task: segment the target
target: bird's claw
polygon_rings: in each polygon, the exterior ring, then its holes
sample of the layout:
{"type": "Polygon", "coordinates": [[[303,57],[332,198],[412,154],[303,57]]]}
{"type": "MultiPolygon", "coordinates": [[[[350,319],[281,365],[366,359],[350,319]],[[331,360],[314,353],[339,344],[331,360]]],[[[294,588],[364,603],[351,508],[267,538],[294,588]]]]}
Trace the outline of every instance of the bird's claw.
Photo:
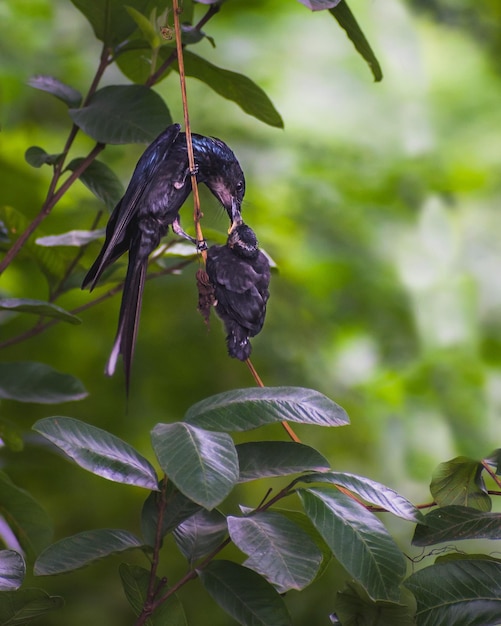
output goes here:
{"type": "Polygon", "coordinates": [[[197,240],[196,244],[197,252],[202,252],[207,250],[208,248],[207,243],[205,239],[201,239],[203,240],[197,240]]]}

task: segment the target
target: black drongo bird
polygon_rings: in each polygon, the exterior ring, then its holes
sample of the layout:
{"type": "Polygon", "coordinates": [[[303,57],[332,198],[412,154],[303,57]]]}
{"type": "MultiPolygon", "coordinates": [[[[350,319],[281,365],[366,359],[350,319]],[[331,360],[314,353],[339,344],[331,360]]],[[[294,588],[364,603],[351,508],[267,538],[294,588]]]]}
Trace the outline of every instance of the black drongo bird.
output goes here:
{"type": "MultiPolygon", "coordinates": [[[[166,128],[147,148],[140,158],[124,195],[113,210],[107,225],[105,242],[99,255],[84,279],[82,289],[89,285],[91,290],[95,287],[104,270],[128,250],[129,260],[122,297],[117,334],[105,371],[109,376],[114,373],[119,353],[123,356],[127,390],[129,386],[131,364],[134,350],[148,261],[149,256],[167,233],[170,224],[175,233],[194,242],[195,240],[184,232],[180,225],[179,211],[191,191],[190,173],[185,132],[181,134],[179,124],[173,124],[166,128]]],[[[192,138],[197,180],[204,183],[222,204],[233,222],[240,221],[241,204],[245,191],[245,181],[243,172],[234,154],[226,144],[219,139],[193,134],[192,138]]]]}
{"type": "Polygon", "coordinates": [[[226,246],[213,246],[207,250],[206,272],[214,289],[215,307],[218,315],[224,323],[227,334],[226,340],[229,356],[245,361],[251,354],[251,345],[249,339],[261,331],[266,313],[266,305],[269,297],[270,267],[267,257],[258,249],[258,244],[254,231],[242,222],[231,229],[226,246]]]}

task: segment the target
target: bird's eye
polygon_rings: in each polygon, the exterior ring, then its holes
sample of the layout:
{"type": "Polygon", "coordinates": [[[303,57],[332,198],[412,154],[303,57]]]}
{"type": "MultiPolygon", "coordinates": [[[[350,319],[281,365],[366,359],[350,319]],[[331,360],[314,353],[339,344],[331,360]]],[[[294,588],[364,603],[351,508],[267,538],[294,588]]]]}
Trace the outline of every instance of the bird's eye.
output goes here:
{"type": "Polygon", "coordinates": [[[243,189],[244,185],[245,184],[241,181],[239,181],[236,186],[236,190],[239,191],[241,191],[243,189]]]}

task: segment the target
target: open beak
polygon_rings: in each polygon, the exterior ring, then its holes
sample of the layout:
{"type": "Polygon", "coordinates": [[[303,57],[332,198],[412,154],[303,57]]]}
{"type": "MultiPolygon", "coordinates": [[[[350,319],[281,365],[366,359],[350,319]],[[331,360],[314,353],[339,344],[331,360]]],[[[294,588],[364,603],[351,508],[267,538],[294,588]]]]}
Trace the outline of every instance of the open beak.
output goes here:
{"type": "Polygon", "coordinates": [[[232,222],[227,234],[231,234],[236,227],[243,223],[243,218],[242,220],[241,213],[240,204],[232,197],[231,212],[232,218],[232,222]]]}

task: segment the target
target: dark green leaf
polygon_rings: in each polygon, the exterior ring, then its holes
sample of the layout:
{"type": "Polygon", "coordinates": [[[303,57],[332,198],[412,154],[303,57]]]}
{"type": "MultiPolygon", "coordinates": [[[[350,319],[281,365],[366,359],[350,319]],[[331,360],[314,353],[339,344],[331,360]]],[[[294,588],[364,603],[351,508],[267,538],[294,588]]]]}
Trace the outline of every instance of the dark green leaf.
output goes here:
{"type": "MultiPolygon", "coordinates": [[[[185,520],[201,510],[200,505],[190,500],[177,489],[170,480],[168,481],[165,496],[165,506],[162,519],[162,527],[161,536],[163,537],[170,532],[185,520]]],[[[141,522],[142,533],[146,544],[153,547],[155,544],[158,521],[158,504],[160,496],[159,492],[152,492],[145,501],[142,509],[141,522]]]]}
{"type": "Polygon", "coordinates": [[[30,362],[11,362],[9,363],[0,363],[0,398],[12,399],[22,402],[29,402],[47,404],[54,404],[71,401],[80,400],[86,397],[87,393],[81,382],[72,376],[60,373],[45,364],[30,362]]]}
{"type": "Polygon", "coordinates": [[[346,32],[348,37],[354,44],[355,48],[368,64],[376,82],[382,81],[383,76],[382,71],[379,63],[372,49],[345,0],[342,0],[339,4],[330,10],[330,12],[339,24],[346,32]]]}
{"type": "Polygon", "coordinates": [[[123,0],[105,0],[97,2],[94,0],[71,0],[74,5],[83,13],[90,23],[94,31],[96,38],[108,45],[113,46],[122,42],[126,39],[135,31],[137,27],[134,21],[127,12],[125,6],[127,5],[134,8],[141,13],[144,13],[149,5],[150,0],[127,0],[126,4],[123,0]]]}
{"type": "Polygon", "coordinates": [[[258,574],[249,569],[235,563],[223,560],[212,561],[204,570],[198,570],[198,574],[205,588],[217,603],[238,622],[246,626],[290,626],[292,623],[283,600],[274,588],[258,574]]]}
{"type": "Polygon", "coordinates": [[[239,482],[245,482],[261,478],[288,475],[305,471],[320,471],[329,469],[329,463],[322,455],[313,448],[299,443],[280,441],[259,441],[240,444],[236,446],[239,460],[240,473],[239,482]]]}
{"type": "Polygon", "coordinates": [[[380,626],[416,626],[414,617],[416,609],[412,593],[403,594],[407,602],[399,604],[381,601],[375,601],[370,598],[362,587],[353,583],[347,583],[345,589],[337,592],[334,604],[335,613],[343,626],[357,626],[361,625],[380,626]]]}
{"type": "Polygon", "coordinates": [[[52,523],[47,513],[29,493],[15,486],[6,474],[0,471],[0,513],[15,535],[24,551],[32,558],[38,553],[45,548],[52,538],[52,523]]]}
{"type": "MultiPolygon", "coordinates": [[[[138,566],[122,563],[119,568],[119,571],[126,596],[136,616],[140,615],[147,599],[148,590],[150,578],[150,571],[138,566]]],[[[169,599],[162,603],[158,609],[152,614],[146,622],[144,626],[187,626],[186,618],[183,607],[176,595],[172,595],[169,599]]],[[[156,576],[156,588],[161,589],[162,582],[156,576]]],[[[168,590],[164,587],[164,591],[168,590]]]]}
{"type": "MultiPolygon", "coordinates": [[[[150,46],[144,39],[129,40],[128,44],[121,48],[120,53],[116,60],[116,64],[124,75],[132,82],[138,84],[144,84],[151,75],[154,70],[152,63],[152,52],[150,46]]],[[[173,58],[175,58],[175,49],[166,46],[159,49],[157,55],[157,63],[155,69],[162,63],[163,63],[169,54],[173,54],[173,58]]],[[[163,80],[170,72],[170,68],[167,72],[161,76],[163,80]]]]}
{"type": "Polygon", "coordinates": [[[418,546],[426,546],[441,542],[468,539],[478,539],[482,538],[493,539],[501,539],[501,513],[488,513],[461,506],[446,506],[432,511],[425,516],[425,525],[420,525],[416,527],[412,543],[418,546]]]}
{"type": "Polygon", "coordinates": [[[417,602],[417,610],[416,617],[418,626],[495,626],[500,623],[501,609],[501,564],[492,561],[480,560],[457,560],[438,563],[414,573],[405,582],[405,586],[415,595],[417,602]]]}
{"type": "Polygon", "coordinates": [[[32,146],[26,150],[25,155],[25,159],[27,163],[33,167],[37,168],[41,167],[45,164],[51,165],[55,165],[63,155],[61,154],[49,154],[43,149],[37,146],[32,146]]]}
{"type": "Polygon", "coordinates": [[[250,79],[243,75],[217,67],[199,56],[185,50],[184,55],[185,71],[186,75],[196,78],[205,83],[221,96],[236,103],[247,113],[255,117],[261,121],[274,127],[283,128],[283,120],[264,91],[250,79]]]}
{"type": "Polygon", "coordinates": [[[435,469],[430,486],[430,492],[439,506],[454,505],[462,505],[484,511],[491,511],[491,500],[487,492],[482,476],[483,466],[480,462],[464,457],[458,457],[447,462],[442,463],[435,469]]]}
{"type": "Polygon", "coordinates": [[[24,590],[5,592],[0,594],[0,623],[4,626],[21,626],[30,623],[50,611],[61,608],[64,604],[63,598],[56,596],[50,596],[41,589],[24,589],[24,590]]]}
{"type": "Polygon", "coordinates": [[[86,245],[91,242],[103,237],[105,233],[105,228],[101,229],[97,229],[92,231],[83,231],[75,230],[59,235],[47,236],[36,239],[37,245],[48,247],[61,246],[70,246],[81,247],[86,245]]]}
{"type": "MultiPolygon", "coordinates": [[[[110,209],[114,208],[124,194],[124,189],[122,184],[116,175],[107,165],[100,161],[94,160],[91,164],[87,166],[83,173],[79,175],[79,180],[98,198],[110,209]]],[[[75,158],[68,164],[67,169],[74,171],[79,167],[84,160],[83,158],[75,158]]]]}
{"type": "Polygon", "coordinates": [[[70,115],[77,126],[99,143],[119,144],[150,142],[166,128],[172,122],[169,111],[163,100],[157,93],[142,85],[115,85],[102,88],[95,93],[87,106],[80,108],[69,109],[70,115]]]}
{"type": "Polygon", "coordinates": [[[182,493],[195,502],[208,509],[212,509],[224,500],[238,480],[238,457],[231,437],[225,433],[210,432],[185,423],[175,423],[171,424],[158,424],[152,432],[152,443],[161,467],[182,493]]]}
{"type": "Polygon", "coordinates": [[[313,11],[326,10],[334,7],[338,5],[341,0],[298,0],[300,2],[313,11]]]}
{"type": "Polygon", "coordinates": [[[265,387],[240,389],[222,393],[203,400],[190,407],[184,417],[187,422],[209,430],[236,431],[247,431],[266,424],[286,421],[323,426],[338,426],[348,424],[349,419],[344,409],[322,394],[314,390],[298,387],[265,387]]]}
{"type": "Polygon", "coordinates": [[[108,432],[75,419],[66,417],[50,417],[37,421],[32,428],[41,434],[62,450],[80,466],[97,475],[116,482],[138,486],[153,490],[157,490],[157,477],[153,466],[129,444],[108,432]]]}
{"type": "Polygon", "coordinates": [[[329,472],[318,474],[309,474],[300,478],[301,482],[312,483],[318,482],[338,485],[346,488],[361,497],[366,501],[379,506],[399,517],[411,521],[419,523],[423,523],[424,520],[423,515],[412,503],[392,489],[378,482],[354,474],[337,472],[329,472]]]}
{"type": "Polygon", "coordinates": [[[253,514],[247,517],[228,517],[228,527],[231,538],[237,547],[249,557],[243,564],[260,574],[276,587],[279,592],[283,593],[291,589],[301,590],[314,580],[322,562],[322,554],[308,534],[287,518],[274,511],[266,511],[253,514]]]}
{"type": "Polygon", "coordinates": [[[70,107],[78,107],[82,100],[82,96],[79,91],[63,83],[54,77],[40,75],[32,77],[28,80],[28,84],[32,87],[49,93],[61,100],[70,107]]]}
{"type": "Polygon", "coordinates": [[[201,510],[180,524],[174,531],[174,537],[179,548],[191,565],[199,559],[207,555],[222,543],[226,537],[228,533],[226,518],[223,514],[216,510],[209,511],[201,510]]]}
{"type": "Polygon", "coordinates": [[[26,567],[23,557],[17,552],[13,550],[0,550],[0,592],[8,591],[17,589],[22,585],[26,572],[26,567]]]}
{"type": "Polygon", "coordinates": [[[35,575],[51,575],[73,571],[110,555],[142,547],[140,540],[134,535],[126,530],[112,529],[100,529],[89,531],[85,531],[58,541],[47,548],[41,553],[36,561],[34,568],[35,575]]]}
{"type": "Polygon", "coordinates": [[[315,488],[298,491],[306,512],[336,557],[345,568],[366,590],[372,599],[394,602],[399,601],[399,586],[405,574],[405,561],[403,555],[378,518],[350,497],[334,489],[315,488]]]}
{"type": "Polygon", "coordinates": [[[0,310],[5,310],[29,313],[47,317],[51,317],[77,325],[81,323],[81,320],[57,305],[47,302],[29,299],[9,298],[7,299],[0,299],[0,310]]]}

